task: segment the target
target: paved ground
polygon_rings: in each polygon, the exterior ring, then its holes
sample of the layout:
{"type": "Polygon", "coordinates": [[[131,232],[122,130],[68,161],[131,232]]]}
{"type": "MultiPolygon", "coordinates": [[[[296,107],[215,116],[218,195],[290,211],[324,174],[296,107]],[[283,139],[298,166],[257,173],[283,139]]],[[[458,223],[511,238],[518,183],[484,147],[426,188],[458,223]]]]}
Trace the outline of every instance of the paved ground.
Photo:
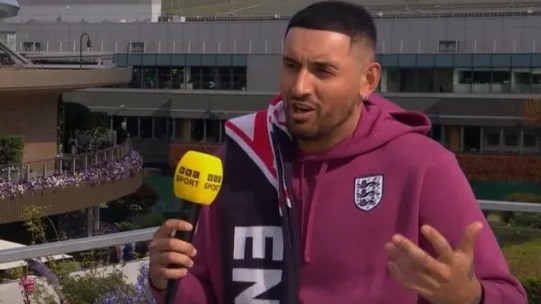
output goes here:
{"type": "MultiPolygon", "coordinates": [[[[0,303],[5,304],[23,304],[20,290],[17,282],[10,282],[12,283],[0,284],[0,303]]],[[[142,260],[131,262],[122,267],[120,265],[102,268],[98,269],[98,271],[109,271],[113,269],[113,267],[118,267],[122,269],[127,281],[133,284],[137,278],[138,273],[139,269],[143,263],[147,263],[149,261],[146,259],[142,259],[142,260]]],[[[84,272],[76,272],[75,275],[82,274],[84,272]]]]}

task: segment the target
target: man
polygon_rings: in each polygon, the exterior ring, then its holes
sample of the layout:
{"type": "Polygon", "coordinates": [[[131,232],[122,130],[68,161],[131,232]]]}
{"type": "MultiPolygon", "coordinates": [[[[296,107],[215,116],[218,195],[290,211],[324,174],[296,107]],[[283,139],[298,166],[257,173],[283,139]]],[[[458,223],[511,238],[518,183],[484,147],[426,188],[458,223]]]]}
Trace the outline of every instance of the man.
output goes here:
{"type": "Polygon", "coordinates": [[[176,303],[308,303],[312,304],[349,303],[519,304],[527,303],[523,287],[510,273],[499,247],[453,154],[426,136],[431,124],[424,115],[403,110],[373,93],[379,84],[381,67],[375,62],[376,32],[372,17],[362,7],[342,2],[317,2],[293,16],[286,30],[279,96],[271,102],[268,109],[227,122],[227,142],[219,153],[225,164],[223,185],[216,202],[202,211],[193,245],[171,238],[172,231],[194,229],[188,223],[170,219],[157,231],[151,244],[149,281],[160,303],[168,279],[182,278],[176,303]],[[183,265],[183,269],[167,268],[169,264],[183,265]]]}

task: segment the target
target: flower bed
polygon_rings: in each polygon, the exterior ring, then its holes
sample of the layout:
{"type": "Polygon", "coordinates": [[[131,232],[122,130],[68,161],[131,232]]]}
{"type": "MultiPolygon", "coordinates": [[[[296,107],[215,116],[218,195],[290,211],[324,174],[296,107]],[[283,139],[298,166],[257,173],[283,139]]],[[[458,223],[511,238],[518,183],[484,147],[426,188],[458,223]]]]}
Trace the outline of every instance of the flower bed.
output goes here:
{"type": "Polygon", "coordinates": [[[78,186],[82,184],[98,185],[128,178],[135,176],[142,169],[143,160],[140,154],[136,150],[131,150],[127,155],[119,159],[103,163],[98,166],[90,167],[83,171],[76,172],[75,174],[64,173],[64,174],[57,173],[47,176],[42,176],[35,178],[16,181],[10,181],[0,180],[0,200],[12,199],[20,195],[24,195],[30,192],[54,188],[59,188],[71,186],[78,186]]]}

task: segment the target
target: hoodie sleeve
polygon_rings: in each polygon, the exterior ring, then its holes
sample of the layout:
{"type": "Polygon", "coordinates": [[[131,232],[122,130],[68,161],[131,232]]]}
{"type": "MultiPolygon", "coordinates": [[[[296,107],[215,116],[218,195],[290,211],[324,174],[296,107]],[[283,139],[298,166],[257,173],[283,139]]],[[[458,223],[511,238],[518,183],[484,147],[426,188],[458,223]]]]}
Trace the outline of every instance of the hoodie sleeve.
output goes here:
{"type": "MultiPolygon", "coordinates": [[[[218,238],[219,234],[218,214],[219,202],[217,201],[212,204],[213,205],[202,207],[194,236],[193,245],[197,250],[197,254],[194,260],[194,265],[180,282],[178,288],[175,304],[211,304],[218,303],[217,294],[221,294],[222,285],[220,280],[221,264],[219,244],[218,238]]],[[[156,289],[149,280],[149,284],[154,298],[158,304],[163,304],[165,291],[156,289]]],[[[221,148],[215,153],[224,161],[225,149],[221,148]]]]}
{"type": "MultiPolygon", "coordinates": [[[[481,282],[484,294],[484,304],[522,304],[527,303],[526,293],[518,280],[512,276],[496,238],[479,206],[468,181],[462,171],[453,153],[445,153],[434,161],[426,170],[421,188],[420,212],[420,224],[428,224],[432,226],[444,235],[454,249],[458,246],[467,225],[475,221],[479,221],[483,224],[483,228],[478,234],[475,247],[474,266],[477,276],[481,282]]],[[[434,254],[431,244],[421,237],[419,246],[428,252],[434,254]]]]}

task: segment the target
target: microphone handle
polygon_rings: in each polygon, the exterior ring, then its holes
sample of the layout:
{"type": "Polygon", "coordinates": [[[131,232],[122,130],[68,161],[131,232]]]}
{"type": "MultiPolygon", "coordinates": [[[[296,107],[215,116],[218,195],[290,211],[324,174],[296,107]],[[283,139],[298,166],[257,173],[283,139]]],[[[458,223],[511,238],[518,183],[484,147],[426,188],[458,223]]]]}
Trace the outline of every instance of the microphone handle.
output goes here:
{"type": "MultiPolygon", "coordinates": [[[[193,225],[193,229],[190,231],[176,231],[174,237],[177,239],[192,243],[193,237],[195,230],[201,207],[202,205],[186,201],[183,201],[180,205],[180,214],[179,219],[190,223],[193,225]]],[[[175,304],[175,300],[177,292],[180,279],[176,280],[170,279],[168,281],[166,290],[164,298],[164,304],[175,304]]],[[[182,268],[181,266],[174,264],[170,264],[167,268],[182,268]]]]}

